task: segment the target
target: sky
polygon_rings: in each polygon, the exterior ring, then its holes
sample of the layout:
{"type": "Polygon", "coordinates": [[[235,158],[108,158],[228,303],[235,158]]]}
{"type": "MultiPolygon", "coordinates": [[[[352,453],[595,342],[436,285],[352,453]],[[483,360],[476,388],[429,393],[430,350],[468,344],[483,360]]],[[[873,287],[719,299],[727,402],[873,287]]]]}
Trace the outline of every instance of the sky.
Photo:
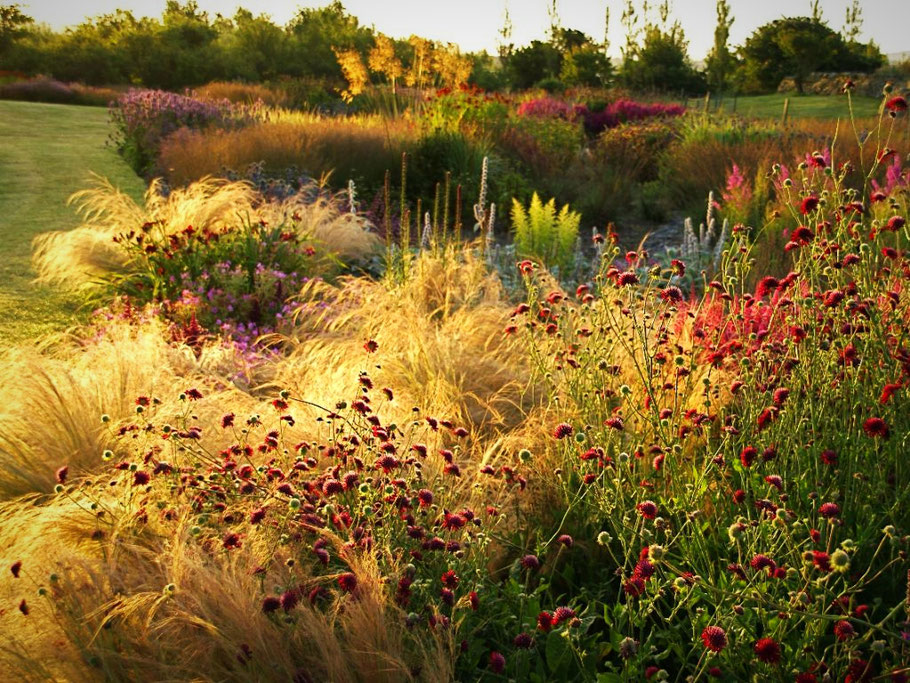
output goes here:
{"type": "MultiPolygon", "coordinates": [[[[512,41],[518,47],[536,39],[545,39],[549,24],[547,0],[343,0],[344,7],[364,24],[393,37],[405,37],[416,34],[435,40],[456,43],[465,51],[487,50],[495,54],[499,31],[503,24],[504,9],[507,4],[513,24],[512,41]]],[[[18,0],[26,14],[58,30],[81,22],[86,18],[126,8],[138,16],[161,16],[166,0],[18,0]]],[[[885,54],[910,51],[910,0],[861,0],[864,21],[860,40],[874,40],[885,54]]],[[[610,9],[609,37],[611,54],[618,56],[625,34],[620,23],[624,0],[557,0],[558,13],[563,27],[579,29],[598,40],[603,38],[605,10],[610,9]]],[[[730,45],[739,45],[758,26],[783,16],[809,16],[811,0],[728,0],[734,20],[730,37],[730,45]]],[[[689,42],[690,58],[702,60],[712,46],[715,21],[715,0],[671,0],[671,19],[679,20],[689,42]]],[[[269,16],[282,26],[295,14],[297,7],[315,7],[327,5],[330,0],[197,0],[199,7],[211,14],[233,15],[238,5],[269,16]]],[[[821,0],[823,18],[836,31],[843,26],[845,11],[851,0],[821,0]]],[[[641,0],[636,0],[636,7],[641,9],[641,0]]],[[[655,8],[661,0],[651,0],[655,8]]]]}

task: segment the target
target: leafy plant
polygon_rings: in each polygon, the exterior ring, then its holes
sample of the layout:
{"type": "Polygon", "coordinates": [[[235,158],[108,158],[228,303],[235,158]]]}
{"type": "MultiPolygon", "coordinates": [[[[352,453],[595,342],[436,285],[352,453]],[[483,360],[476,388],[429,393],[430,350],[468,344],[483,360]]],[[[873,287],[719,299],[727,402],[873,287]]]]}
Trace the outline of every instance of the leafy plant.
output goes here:
{"type": "Polygon", "coordinates": [[[520,256],[538,259],[548,266],[556,266],[562,273],[570,267],[578,234],[581,217],[579,213],[570,210],[567,203],[557,214],[555,197],[544,204],[536,192],[532,196],[528,210],[517,200],[513,200],[511,219],[516,253],[520,256]]]}

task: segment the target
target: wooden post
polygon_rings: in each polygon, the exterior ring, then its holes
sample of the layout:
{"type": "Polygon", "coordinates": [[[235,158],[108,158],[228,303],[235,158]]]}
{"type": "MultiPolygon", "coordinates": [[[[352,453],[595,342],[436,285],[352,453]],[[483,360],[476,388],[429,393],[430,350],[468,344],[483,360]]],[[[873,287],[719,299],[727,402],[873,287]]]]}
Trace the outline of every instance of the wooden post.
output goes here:
{"type": "Polygon", "coordinates": [[[789,102],[790,102],[789,98],[785,98],[783,106],[783,110],[782,115],[781,122],[782,126],[787,124],[789,108],[789,102]]]}
{"type": "Polygon", "coordinates": [[[703,112],[708,113],[710,105],[710,91],[707,91],[704,99],[704,103],[703,112]]]}

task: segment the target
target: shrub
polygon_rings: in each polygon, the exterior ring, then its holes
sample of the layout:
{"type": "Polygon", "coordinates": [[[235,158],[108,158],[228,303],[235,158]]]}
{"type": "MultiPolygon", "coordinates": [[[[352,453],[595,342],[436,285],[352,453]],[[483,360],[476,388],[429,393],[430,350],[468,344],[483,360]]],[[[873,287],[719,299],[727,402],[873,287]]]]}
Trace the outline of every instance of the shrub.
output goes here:
{"type": "Polygon", "coordinates": [[[69,85],[48,77],[39,77],[31,79],[0,84],[0,99],[6,99],[36,102],[61,103],[74,103],[77,98],[77,93],[69,85]]]}
{"type": "Polygon", "coordinates": [[[621,99],[609,104],[597,111],[584,111],[584,128],[591,135],[597,135],[609,128],[613,128],[624,123],[641,121],[651,118],[670,118],[680,116],[685,113],[685,108],[679,105],[670,105],[659,103],[650,104],[636,102],[631,100],[621,99]]]}
{"type": "Polygon", "coordinates": [[[550,267],[558,268],[563,274],[570,268],[577,239],[581,215],[569,209],[567,204],[557,213],[555,198],[544,204],[535,192],[527,210],[517,200],[513,200],[511,215],[513,237],[517,256],[535,259],[550,267]]]}

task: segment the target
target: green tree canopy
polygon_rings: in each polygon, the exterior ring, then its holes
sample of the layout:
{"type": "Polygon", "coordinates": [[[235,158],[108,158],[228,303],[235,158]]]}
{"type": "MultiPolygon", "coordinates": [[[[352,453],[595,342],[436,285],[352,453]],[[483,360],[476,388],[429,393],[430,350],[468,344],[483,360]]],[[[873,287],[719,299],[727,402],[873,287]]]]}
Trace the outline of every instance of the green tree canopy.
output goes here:
{"type": "Polygon", "coordinates": [[[842,36],[831,29],[819,17],[791,17],[773,21],[758,28],[739,50],[741,61],[738,78],[742,89],[747,92],[765,92],[775,90],[783,78],[792,75],[800,92],[810,74],[816,71],[872,71],[885,61],[877,47],[853,42],[847,44],[842,36]]]}
{"type": "Polygon", "coordinates": [[[620,75],[623,82],[627,87],[637,90],[703,92],[705,86],[703,78],[694,68],[688,58],[687,51],[688,44],[679,22],[665,29],[654,23],[646,25],[642,42],[638,45],[632,45],[625,53],[620,75]]]}

